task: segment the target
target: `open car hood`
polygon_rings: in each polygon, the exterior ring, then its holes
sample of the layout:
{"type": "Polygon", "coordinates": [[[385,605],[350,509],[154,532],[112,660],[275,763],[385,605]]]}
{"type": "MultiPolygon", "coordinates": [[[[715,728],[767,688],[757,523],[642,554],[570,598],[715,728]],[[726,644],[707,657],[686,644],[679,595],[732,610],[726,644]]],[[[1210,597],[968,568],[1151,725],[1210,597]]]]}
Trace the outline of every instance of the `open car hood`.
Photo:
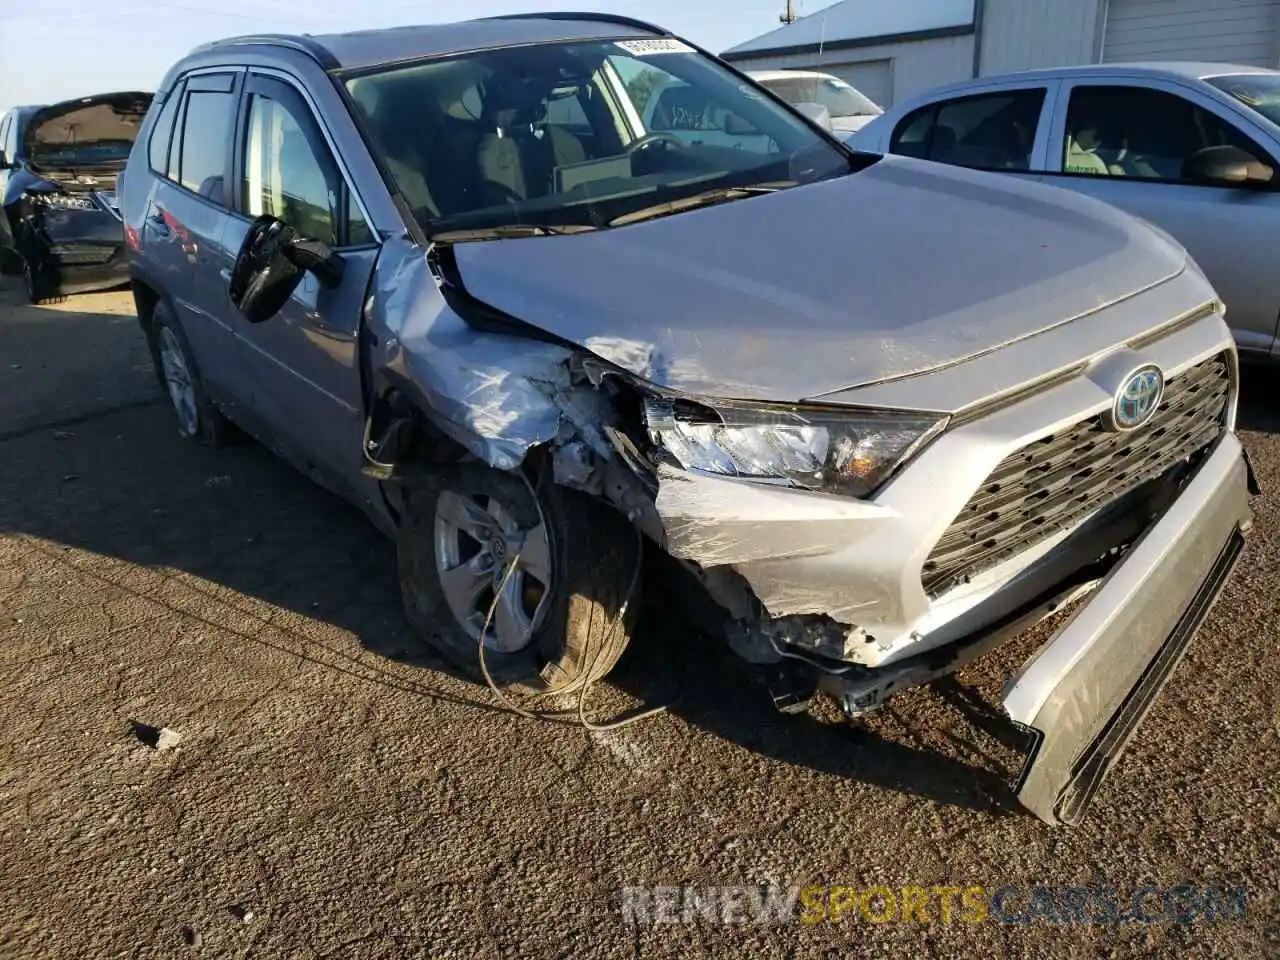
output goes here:
{"type": "MultiPolygon", "coordinates": [[[[1185,252],[1138,221],[1098,201],[1025,181],[888,156],[858,174],[620,227],[572,235],[458,244],[454,252],[462,281],[471,295],[529,324],[584,347],[651,382],[690,394],[792,402],[919,372],[984,353],[1103,307],[1175,276],[1185,268],[1185,252]]],[[[1045,357],[1046,369],[1056,368],[1065,357],[1045,357]]]]}
{"type": "Polygon", "coordinates": [[[42,173],[84,170],[119,170],[124,168],[129,148],[136,138],[153,97],[149,92],[117,92],[75,99],[43,107],[28,119],[23,134],[30,169],[42,173]]]}

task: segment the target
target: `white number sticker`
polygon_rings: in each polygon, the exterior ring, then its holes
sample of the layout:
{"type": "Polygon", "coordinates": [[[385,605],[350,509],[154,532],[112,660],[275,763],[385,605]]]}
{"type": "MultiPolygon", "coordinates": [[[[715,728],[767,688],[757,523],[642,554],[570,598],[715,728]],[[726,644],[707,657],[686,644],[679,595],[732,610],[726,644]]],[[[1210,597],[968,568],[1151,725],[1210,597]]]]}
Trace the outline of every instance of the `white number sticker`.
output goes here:
{"type": "Polygon", "coordinates": [[[628,53],[637,57],[671,53],[690,53],[693,48],[678,39],[672,38],[655,38],[651,39],[620,41],[615,45],[628,53]]]}

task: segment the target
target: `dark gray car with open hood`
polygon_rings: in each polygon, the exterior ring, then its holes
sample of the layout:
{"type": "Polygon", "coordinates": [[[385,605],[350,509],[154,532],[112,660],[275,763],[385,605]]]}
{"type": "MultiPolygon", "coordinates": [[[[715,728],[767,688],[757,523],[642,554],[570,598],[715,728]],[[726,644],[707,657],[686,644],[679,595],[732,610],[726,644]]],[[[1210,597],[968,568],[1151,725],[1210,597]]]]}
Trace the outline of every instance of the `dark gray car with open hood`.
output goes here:
{"type": "Polygon", "coordinates": [[[804,114],[707,53],[659,28],[615,15],[546,14],[318,37],[252,36],[198,48],[165,77],[122,179],[120,197],[139,317],[183,437],[218,445],[240,427],[364,510],[397,544],[405,613],[420,639],[501,693],[582,695],[612,668],[630,640],[642,591],[678,590],[703,625],[761,671],[789,710],[830,695],[853,717],[955,668],[1065,608],[1072,616],[1009,681],[1002,706],[1029,738],[1018,798],[1047,823],[1075,823],[1176,665],[1237,560],[1250,521],[1251,472],[1235,434],[1238,359],[1214,289],[1168,235],[1093,200],[1019,181],[903,158],[854,153],[804,114]],[[677,89],[679,137],[644,125],[653,90],[677,89]]]}
{"type": "Polygon", "coordinates": [[[143,92],[116,92],[75,99],[51,105],[14,108],[0,122],[0,196],[3,202],[4,229],[0,229],[0,261],[10,272],[22,272],[30,300],[40,302],[64,295],[119,286],[129,281],[122,223],[115,197],[115,178],[123,169],[153,96],[143,92]]]}

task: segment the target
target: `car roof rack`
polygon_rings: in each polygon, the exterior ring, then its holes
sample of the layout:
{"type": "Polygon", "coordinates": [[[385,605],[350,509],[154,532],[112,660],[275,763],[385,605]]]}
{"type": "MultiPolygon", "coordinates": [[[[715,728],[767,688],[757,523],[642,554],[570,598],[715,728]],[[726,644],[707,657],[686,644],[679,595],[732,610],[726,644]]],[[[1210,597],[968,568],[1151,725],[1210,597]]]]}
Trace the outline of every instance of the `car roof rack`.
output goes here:
{"type": "Polygon", "coordinates": [[[339,64],[330,51],[323,45],[308,35],[266,34],[257,34],[225,38],[205,43],[193,49],[189,55],[193,55],[232,47],[258,45],[282,47],[295,50],[309,56],[320,64],[323,69],[328,70],[336,69],[339,64]]]}
{"type": "Polygon", "coordinates": [[[608,13],[588,12],[554,11],[554,12],[506,14],[480,18],[482,20],[552,20],[597,22],[629,27],[645,31],[660,36],[672,36],[671,31],[648,22],[626,16],[608,13]]]}

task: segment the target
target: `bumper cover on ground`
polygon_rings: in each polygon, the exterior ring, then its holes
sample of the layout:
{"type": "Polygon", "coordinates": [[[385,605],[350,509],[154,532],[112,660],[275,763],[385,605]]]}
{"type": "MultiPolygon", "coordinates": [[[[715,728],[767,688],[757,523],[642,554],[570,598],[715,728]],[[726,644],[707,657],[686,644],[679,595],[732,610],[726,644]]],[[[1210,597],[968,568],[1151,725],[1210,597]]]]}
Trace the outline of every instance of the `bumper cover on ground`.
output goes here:
{"type": "Polygon", "coordinates": [[[1148,530],[1082,609],[1038,651],[1007,687],[1003,706],[1012,719],[1034,732],[1034,744],[1021,774],[1017,796],[1024,806],[1048,824],[1078,823],[1095,791],[1154,702],[1237,562],[1250,523],[1248,469],[1236,436],[1227,433],[1165,515],[1148,530]]]}

